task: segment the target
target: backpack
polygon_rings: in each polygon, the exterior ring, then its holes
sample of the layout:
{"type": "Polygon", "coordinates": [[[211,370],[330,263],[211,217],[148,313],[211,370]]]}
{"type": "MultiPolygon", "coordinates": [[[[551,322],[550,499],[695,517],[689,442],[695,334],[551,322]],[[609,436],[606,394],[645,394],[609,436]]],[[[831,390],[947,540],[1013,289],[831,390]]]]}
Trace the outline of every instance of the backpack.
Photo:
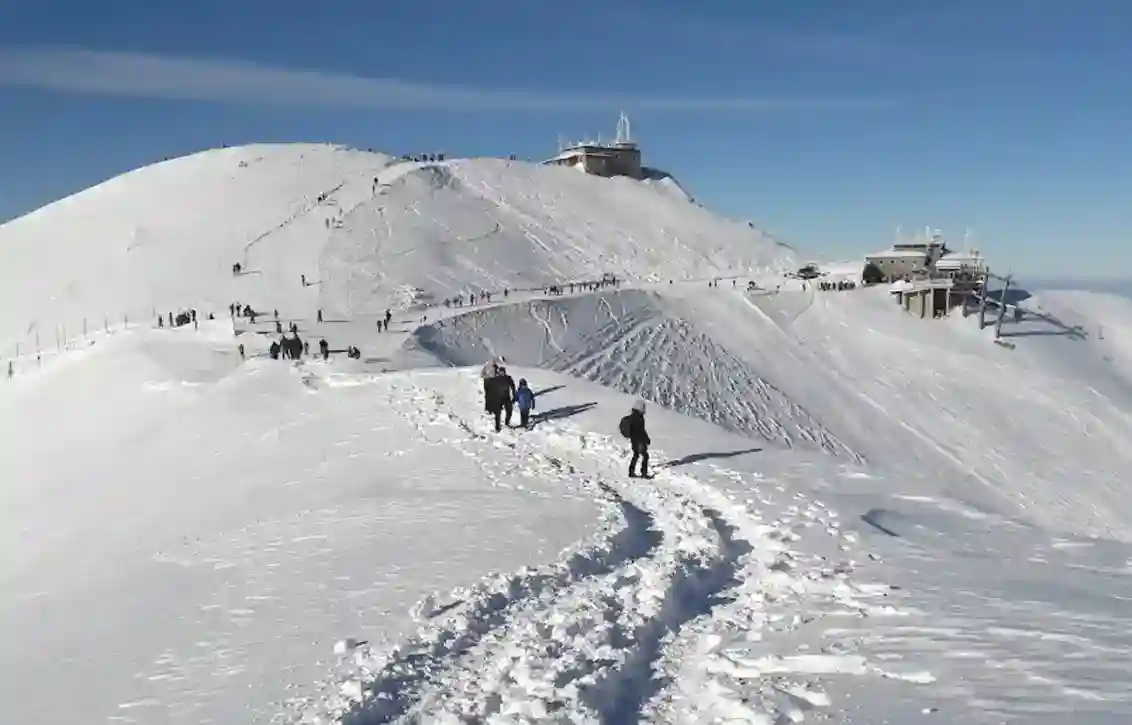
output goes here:
{"type": "Polygon", "coordinates": [[[624,438],[629,438],[631,433],[631,415],[626,415],[619,421],[619,431],[624,438]]]}

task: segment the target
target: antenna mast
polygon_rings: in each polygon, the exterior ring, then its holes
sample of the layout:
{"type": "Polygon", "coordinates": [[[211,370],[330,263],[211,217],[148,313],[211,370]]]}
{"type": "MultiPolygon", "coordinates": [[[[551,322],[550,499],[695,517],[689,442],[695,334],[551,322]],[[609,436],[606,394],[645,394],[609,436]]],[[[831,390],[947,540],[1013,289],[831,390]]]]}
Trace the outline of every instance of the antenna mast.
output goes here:
{"type": "Polygon", "coordinates": [[[617,125],[616,140],[617,144],[628,144],[633,143],[631,127],[630,121],[624,111],[622,111],[617,125]]]}

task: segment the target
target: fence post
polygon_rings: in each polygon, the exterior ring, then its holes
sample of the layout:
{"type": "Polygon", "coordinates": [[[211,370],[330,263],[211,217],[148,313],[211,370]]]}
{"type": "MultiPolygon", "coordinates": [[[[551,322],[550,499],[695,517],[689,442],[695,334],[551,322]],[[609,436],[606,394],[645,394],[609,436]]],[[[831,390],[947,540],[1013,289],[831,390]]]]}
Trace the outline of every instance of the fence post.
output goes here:
{"type": "Polygon", "coordinates": [[[124,323],[124,329],[128,329],[129,325],[128,320],[128,313],[124,313],[123,317],[124,323]]]}
{"type": "Polygon", "coordinates": [[[1005,316],[1006,306],[1006,296],[1010,286],[1011,280],[1009,274],[1005,279],[999,302],[999,313],[996,321],[995,330],[995,340],[999,339],[1001,334],[1001,328],[1003,320],[1005,316]]]}
{"type": "Polygon", "coordinates": [[[85,316],[83,319],[83,333],[84,339],[88,339],[87,323],[87,319],[85,316]]]}
{"type": "Polygon", "coordinates": [[[989,267],[985,270],[983,278],[980,297],[979,314],[979,330],[985,329],[986,298],[989,287],[990,272],[989,267]]]}
{"type": "Polygon", "coordinates": [[[108,333],[109,332],[108,321],[108,316],[104,314],[104,332],[108,333]]]}

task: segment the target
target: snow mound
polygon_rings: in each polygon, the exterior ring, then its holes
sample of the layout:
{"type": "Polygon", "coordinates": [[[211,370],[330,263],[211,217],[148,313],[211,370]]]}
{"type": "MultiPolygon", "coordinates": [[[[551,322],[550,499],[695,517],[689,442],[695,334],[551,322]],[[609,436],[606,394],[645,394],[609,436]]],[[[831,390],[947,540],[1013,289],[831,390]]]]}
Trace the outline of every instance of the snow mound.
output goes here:
{"type": "Polygon", "coordinates": [[[509,363],[564,372],[623,391],[720,425],[725,429],[753,435],[784,446],[823,451],[859,462],[863,459],[823,427],[820,421],[758,375],[756,369],[687,320],[672,314],[660,293],[641,291],[612,291],[569,297],[539,299],[475,311],[423,326],[416,331],[410,345],[432,354],[442,364],[465,366],[478,364],[494,355],[504,355],[509,363]]]}

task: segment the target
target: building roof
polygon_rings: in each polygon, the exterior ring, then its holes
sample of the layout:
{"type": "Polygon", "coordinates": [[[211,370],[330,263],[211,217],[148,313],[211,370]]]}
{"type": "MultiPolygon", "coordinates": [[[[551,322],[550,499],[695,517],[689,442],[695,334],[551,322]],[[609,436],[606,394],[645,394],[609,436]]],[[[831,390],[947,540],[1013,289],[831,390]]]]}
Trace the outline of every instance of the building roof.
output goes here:
{"type": "Polygon", "coordinates": [[[946,289],[954,286],[953,280],[949,279],[918,279],[916,280],[897,280],[892,283],[889,289],[890,293],[922,291],[932,289],[946,289]]]}
{"type": "Polygon", "coordinates": [[[595,150],[604,147],[574,147],[563,151],[555,156],[542,162],[543,164],[551,163],[579,158],[583,156],[601,158],[611,158],[616,155],[607,151],[595,150]]]}
{"type": "Polygon", "coordinates": [[[866,259],[897,258],[925,258],[929,255],[926,250],[905,249],[889,249],[875,254],[867,255],[866,259]]]}
{"type": "Polygon", "coordinates": [[[965,255],[949,255],[936,260],[935,267],[938,269],[959,269],[963,267],[977,267],[985,265],[985,258],[965,255]]]}

